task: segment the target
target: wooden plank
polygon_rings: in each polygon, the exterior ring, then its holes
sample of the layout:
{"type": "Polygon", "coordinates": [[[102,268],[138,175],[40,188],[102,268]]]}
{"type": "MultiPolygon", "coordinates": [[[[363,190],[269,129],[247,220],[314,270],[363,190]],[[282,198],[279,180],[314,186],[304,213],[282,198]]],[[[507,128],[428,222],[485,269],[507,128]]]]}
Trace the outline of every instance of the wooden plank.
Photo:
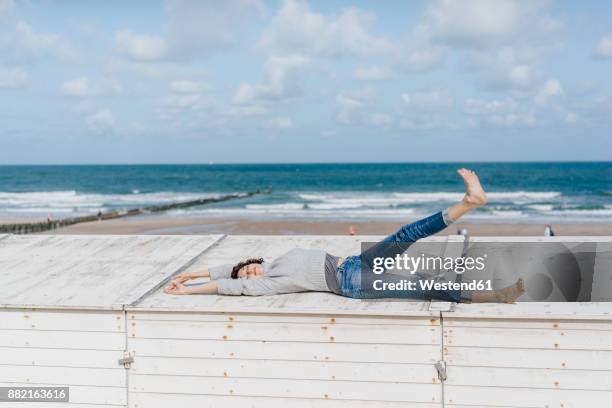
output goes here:
{"type": "Polygon", "coordinates": [[[557,331],[534,329],[488,328],[475,328],[456,327],[444,329],[444,343],[447,347],[454,346],[482,346],[502,348],[518,348],[558,350],[612,350],[612,331],[567,330],[557,331]]]}
{"type": "Polygon", "coordinates": [[[62,403],[40,402],[30,402],[26,403],[21,403],[15,408],[79,408],[109,408],[124,407],[127,405],[120,405],[98,404],[68,403],[62,403]]]}
{"type": "Polygon", "coordinates": [[[59,235],[20,235],[7,238],[0,247],[0,307],[35,307],[120,309],[138,299],[150,289],[166,279],[216,241],[221,236],[81,236],[59,235]]]}
{"type": "MultiPolygon", "coordinates": [[[[347,400],[313,399],[286,398],[252,397],[206,395],[184,394],[168,394],[152,393],[130,392],[130,408],[167,408],[173,406],[179,406],[183,408],[217,408],[221,407],[244,408],[329,408],[404,408],[408,405],[404,402],[347,400]]],[[[440,402],[432,403],[422,403],[410,402],[410,408],[440,408],[440,402]]]]}
{"type": "Polygon", "coordinates": [[[124,387],[126,383],[126,370],[118,365],[112,369],[105,369],[88,367],[86,368],[62,367],[26,366],[0,364],[0,382],[44,383],[55,383],[70,386],[80,385],[87,386],[112,387],[124,387]]]}
{"type": "Polygon", "coordinates": [[[431,364],[435,363],[440,357],[440,345],[402,345],[368,344],[284,342],[195,340],[157,339],[128,338],[128,350],[139,356],[153,356],[203,358],[260,359],[269,360],[369,362],[396,363],[431,364]]]}
{"type": "Polygon", "coordinates": [[[601,320],[612,322],[612,311],[609,306],[609,302],[521,302],[514,304],[484,303],[475,303],[471,304],[461,303],[455,305],[454,311],[450,312],[443,312],[443,316],[450,319],[458,318],[481,319],[479,318],[516,319],[528,320],[533,319],[540,320],[544,319],[589,320],[601,320]]]}
{"type": "Polygon", "coordinates": [[[529,329],[553,330],[557,331],[570,330],[589,330],[594,331],[598,330],[607,331],[612,331],[612,321],[600,320],[583,320],[578,317],[571,319],[557,319],[553,317],[546,318],[545,315],[538,319],[525,319],[509,318],[505,319],[495,318],[457,318],[448,314],[444,321],[444,326],[447,328],[459,327],[476,328],[474,327],[529,329]]]}
{"type": "Polygon", "coordinates": [[[125,335],[121,333],[97,332],[84,332],[29,330],[0,330],[0,347],[23,347],[46,348],[80,349],[97,350],[124,350],[125,346],[125,335]]]}
{"type": "MultiPolygon", "coordinates": [[[[127,406],[125,387],[107,387],[85,386],[70,386],[70,407],[80,408],[79,404],[96,404],[122,406],[127,406]]],[[[50,386],[63,386],[63,384],[54,382],[52,383],[30,383],[8,382],[0,382],[0,387],[26,387],[39,386],[43,387],[50,386]]],[[[18,405],[26,407],[26,405],[18,405]]]]}
{"type": "Polygon", "coordinates": [[[232,296],[202,295],[180,296],[166,294],[160,289],[135,306],[126,307],[126,311],[148,311],[219,313],[282,314],[305,315],[303,314],[318,315],[324,314],[336,316],[346,315],[353,316],[412,316],[439,317],[439,312],[429,310],[429,301],[415,301],[407,299],[397,300],[368,300],[352,299],[329,293],[321,293],[315,292],[286,294],[267,296],[232,296]]]}
{"type": "Polygon", "coordinates": [[[451,366],[496,367],[541,368],[575,370],[609,370],[612,365],[612,352],[597,350],[553,350],[531,349],[494,348],[480,345],[464,347],[444,347],[444,360],[451,366]]]}
{"type": "Polygon", "coordinates": [[[497,406],[504,407],[558,407],[570,408],[585,407],[604,407],[609,405],[610,397],[610,392],[602,391],[560,390],[534,389],[525,390],[516,388],[460,386],[444,385],[444,406],[452,407],[457,404],[481,407],[497,406]]]}
{"type": "Polygon", "coordinates": [[[422,326],[426,324],[430,326],[440,326],[440,317],[408,316],[382,316],[354,315],[312,314],[282,314],[268,313],[264,314],[248,313],[225,313],[221,312],[213,313],[189,312],[168,312],[164,311],[146,312],[139,310],[135,312],[128,312],[127,317],[128,321],[149,321],[190,322],[221,322],[237,324],[247,323],[309,324],[332,325],[341,325],[345,324],[366,326],[379,325],[422,326]]]}
{"type": "Polygon", "coordinates": [[[444,385],[457,385],[481,387],[496,387],[521,388],[527,390],[537,389],[568,390],[612,391],[612,371],[548,369],[492,367],[469,367],[448,365],[447,370],[447,379],[444,385]]]}
{"type": "Polygon", "coordinates": [[[152,357],[138,356],[130,368],[130,375],[137,374],[175,376],[193,376],[227,378],[270,378],[354,381],[388,382],[393,383],[425,383],[429,384],[439,382],[436,370],[432,364],[363,363],[304,361],[291,361],[195,358],[152,357]]]}
{"type": "Polygon", "coordinates": [[[440,327],[423,325],[419,326],[378,325],[374,327],[361,325],[324,325],[304,323],[299,324],[251,323],[149,321],[140,321],[136,320],[129,323],[128,333],[129,337],[218,340],[262,341],[363,343],[394,344],[440,344],[440,327]]]}
{"type": "Polygon", "coordinates": [[[91,331],[112,332],[125,332],[125,324],[124,313],[120,312],[108,312],[74,311],[42,310],[22,309],[14,310],[0,309],[0,329],[22,329],[55,330],[91,331]]]}
{"type": "Polygon", "coordinates": [[[117,350],[113,351],[103,350],[85,350],[73,349],[18,347],[0,347],[0,363],[5,364],[31,366],[81,367],[108,368],[114,369],[118,367],[117,361],[123,357],[123,351],[117,350]]]}
{"type": "Polygon", "coordinates": [[[27,404],[21,403],[15,408],[79,408],[107,408],[126,407],[126,405],[120,405],[98,404],[69,403],[62,403],[40,402],[28,402],[27,404]]]}
{"type": "Polygon", "coordinates": [[[393,401],[418,402],[435,402],[441,400],[441,388],[439,384],[397,384],[366,382],[325,381],[303,380],[269,379],[252,378],[246,379],[180,376],[181,377],[141,375],[135,374],[130,376],[129,387],[130,392],[139,392],[152,391],[159,393],[217,395],[255,397],[277,397],[312,398],[336,400],[393,401]]]}

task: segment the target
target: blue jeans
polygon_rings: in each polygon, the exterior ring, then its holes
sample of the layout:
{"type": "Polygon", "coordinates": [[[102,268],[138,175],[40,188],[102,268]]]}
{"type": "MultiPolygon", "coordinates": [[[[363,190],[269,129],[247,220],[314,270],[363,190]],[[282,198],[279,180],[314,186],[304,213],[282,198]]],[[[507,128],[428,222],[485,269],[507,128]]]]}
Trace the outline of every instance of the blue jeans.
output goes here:
{"type": "MultiPolygon", "coordinates": [[[[461,291],[445,290],[423,290],[418,287],[414,290],[374,290],[371,285],[362,285],[362,279],[373,279],[381,276],[373,274],[369,267],[362,267],[362,261],[372,266],[372,260],[376,257],[394,257],[398,254],[402,254],[410,245],[418,240],[434,234],[446,228],[447,224],[441,211],[433,215],[402,227],[394,234],[390,235],[380,242],[364,251],[360,255],[347,257],[337,269],[336,274],[342,296],[361,299],[392,298],[408,298],[426,300],[436,299],[446,301],[459,302],[463,300],[469,300],[469,294],[462,295],[461,291]]],[[[388,273],[384,273],[384,282],[399,282],[406,279],[406,277],[388,273]]]]}

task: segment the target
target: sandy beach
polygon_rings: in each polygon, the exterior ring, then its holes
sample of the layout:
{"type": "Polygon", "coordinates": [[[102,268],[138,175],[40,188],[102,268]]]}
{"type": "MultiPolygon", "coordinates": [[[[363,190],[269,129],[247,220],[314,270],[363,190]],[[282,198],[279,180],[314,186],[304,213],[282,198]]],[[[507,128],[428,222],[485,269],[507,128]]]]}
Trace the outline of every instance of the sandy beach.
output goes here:
{"type": "MultiPolygon", "coordinates": [[[[273,235],[348,235],[351,228],[357,235],[383,235],[391,233],[401,226],[402,221],[360,220],[286,219],[280,220],[236,218],[183,218],[160,215],[153,216],[140,216],[78,224],[50,232],[54,234],[148,234],[171,235],[196,234],[273,235]]],[[[543,234],[545,224],[529,223],[492,223],[458,222],[440,233],[440,235],[455,234],[459,228],[467,228],[470,234],[474,236],[535,236],[543,234]]],[[[559,223],[552,226],[557,236],[612,236],[612,223],[559,223]]],[[[0,223],[12,222],[16,221],[0,219],[0,223]]]]}

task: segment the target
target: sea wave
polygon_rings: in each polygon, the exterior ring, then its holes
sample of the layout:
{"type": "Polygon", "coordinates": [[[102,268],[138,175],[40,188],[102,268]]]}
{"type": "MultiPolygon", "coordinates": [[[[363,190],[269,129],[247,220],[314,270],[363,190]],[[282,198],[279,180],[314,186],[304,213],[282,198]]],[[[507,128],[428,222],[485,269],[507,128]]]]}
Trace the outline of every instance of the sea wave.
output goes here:
{"type": "Polygon", "coordinates": [[[105,211],[111,209],[119,209],[139,207],[185,201],[216,196],[220,194],[208,193],[156,192],[148,193],[108,194],[82,193],[72,190],[62,191],[20,192],[0,192],[0,212],[15,213],[73,213],[78,214],[105,211]]]}
{"type": "MultiPolygon", "coordinates": [[[[328,203],[345,204],[360,203],[366,205],[380,205],[403,204],[433,202],[445,201],[452,202],[460,200],[464,197],[464,193],[458,192],[444,192],[410,193],[397,192],[389,193],[353,192],[349,193],[297,193],[298,198],[309,202],[316,201],[328,203]]],[[[539,191],[535,192],[519,191],[513,192],[486,192],[490,201],[538,201],[555,199],[561,197],[563,193],[552,191],[539,191]]]]}

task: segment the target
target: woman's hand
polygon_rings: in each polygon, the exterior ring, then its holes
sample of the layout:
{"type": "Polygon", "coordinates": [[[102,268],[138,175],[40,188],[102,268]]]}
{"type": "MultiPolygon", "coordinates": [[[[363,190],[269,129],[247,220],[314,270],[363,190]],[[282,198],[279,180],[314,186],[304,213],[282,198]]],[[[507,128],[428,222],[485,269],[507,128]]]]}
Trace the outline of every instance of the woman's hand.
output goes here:
{"type": "Polygon", "coordinates": [[[187,287],[181,283],[179,282],[172,281],[164,288],[164,292],[168,294],[179,295],[186,295],[190,294],[187,287]]]}
{"type": "Polygon", "coordinates": [[[194,277],[191,273],[187,272],[184,272],[177,275],[173,278],[171,282],[179,283],[183,283],[192,279],[194,279],[194,277]]]}

